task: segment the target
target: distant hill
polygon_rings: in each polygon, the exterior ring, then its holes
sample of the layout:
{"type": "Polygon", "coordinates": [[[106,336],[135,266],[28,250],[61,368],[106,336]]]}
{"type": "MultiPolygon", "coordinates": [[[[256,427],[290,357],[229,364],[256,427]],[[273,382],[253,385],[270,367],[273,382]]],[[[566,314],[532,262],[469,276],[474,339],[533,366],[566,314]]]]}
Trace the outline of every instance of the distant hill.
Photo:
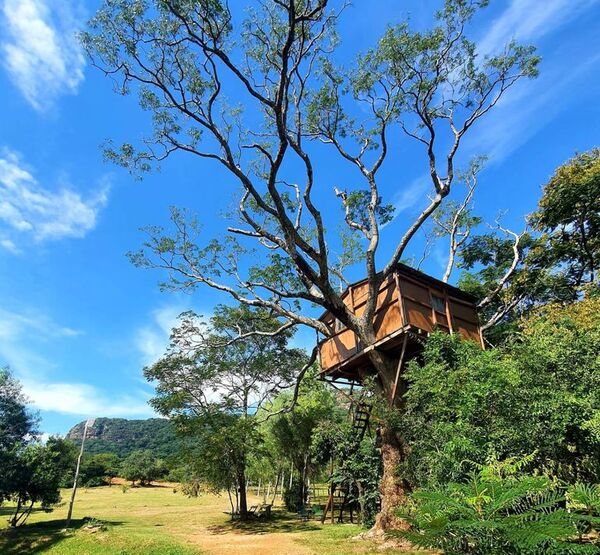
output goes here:
{"type": "MultiPolygon", "coordinates": [[[[97,418],[92,428],[88,430],[85,451],[90,454],[103,453],[114,453],[122,458],[139,449],[150,449],[157,457],[166,458],[177,453],[179,446],[179,441],[175,436],[173,424],[168,419],[155,418],[140,420],[132,420],[116,418],[97,418]]],[[[68,431],[67,437],[78,444],[81,440],[85,422],[81,422],[68,431]]]]}

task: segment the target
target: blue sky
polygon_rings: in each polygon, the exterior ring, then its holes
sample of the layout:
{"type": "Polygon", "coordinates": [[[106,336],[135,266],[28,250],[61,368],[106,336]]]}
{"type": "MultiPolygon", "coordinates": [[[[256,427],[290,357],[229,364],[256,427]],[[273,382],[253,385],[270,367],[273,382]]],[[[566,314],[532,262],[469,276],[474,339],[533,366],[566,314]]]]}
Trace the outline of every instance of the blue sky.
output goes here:
{"type": "MultiPolygon", "coordinates": [[[[124,171],[103,162],[100,146],[108,137],[117,142],[139,138],[149,128],[146,116],[138,107],[135,98],[115,95],[109,81],[89,65],[74,36],[99,5],[92,0],[0,0],[0,365],[9,364],[42,416],[42,430],[59,434],[87,416],[151,417],[147,401],[153,390],[142,378],[142,367],[160,357],[177,314],[191,307],[207,315],[216,303],[228,300],[207,289],[190,296],[158,291],[159,274],[133,268],[124,254],[142,244],[141,226],[165,223],[170,205],[190,207],[201,218],[207,235],[217,235],[223,226],[219,213],[230,206],[232,179],[208,162],[202,164],[179,155],[139,183],[124,171]]],[[[512,37],[537,45],[543,58],[539,79],[520,84],[472,134],[465,146],[464,157],[483,153],[490,157],[476,196],[477,212],[491,219],[505,209],[504,223],[519,229],[524,215],[534,209],[541,187],[556,167],[575,153],[597,145],[600,126],[600,2],[596,0],[497,0],[476,19],[475,35],[484,51],[492,51],[512,37]]],[[[410,15],[413,26],[425,26],[438,2],[390,0],[355,1],[340,22],[341,61],[349,61],[352,53],[373,46],[387,25],[410,15]]],[[[425,200],[424,158],[410,156],[401,148],[385,163],[385,195],[398,207],[398,217],[386,228],[387,242],[398,236],[425,200]]],[[[338,177],[325,150],[315,154],[326,210],[339,210],[332,191],[338,177]]],[[[441,274],[442,245],[434,250],[424,269],[436,275],[441,274]]],[[[298,344],[308,345],[315,335],[310,331],[298,335],[298,344]]]]}

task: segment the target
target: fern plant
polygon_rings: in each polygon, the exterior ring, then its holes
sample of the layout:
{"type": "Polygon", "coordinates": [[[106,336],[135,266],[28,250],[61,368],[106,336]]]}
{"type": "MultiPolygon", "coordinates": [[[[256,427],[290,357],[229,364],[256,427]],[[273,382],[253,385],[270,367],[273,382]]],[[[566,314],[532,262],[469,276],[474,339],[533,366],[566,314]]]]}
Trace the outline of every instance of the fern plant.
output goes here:
{"type": "Polygon", "coordinates": [[[417,546],[440,549],[449,554],[561,554],[598,553],[598,547],[591,541],[584,542],[581,532],[583,526],[590,523],[587,517],[567,507],[565,495],[555,483],[542,476],[526,476],[518,474],[521,466],[518,461],[510,460],[503,463],[494,462],[479,468],[465,483],[450,483],[441,488],[417,491],[411,495],[411,502],[400,514],[412,525],[409,531],[398,532],[417,546]]]}
{"type": "Polygon", "coordinates": [[[600,530],[600,485],[591,485],[578,483],[568,488],[566,495],[568,509],[572,512],[577,513],[580,517],[577,525],[581,541],[591,538],[597,538],[600,530]]]}

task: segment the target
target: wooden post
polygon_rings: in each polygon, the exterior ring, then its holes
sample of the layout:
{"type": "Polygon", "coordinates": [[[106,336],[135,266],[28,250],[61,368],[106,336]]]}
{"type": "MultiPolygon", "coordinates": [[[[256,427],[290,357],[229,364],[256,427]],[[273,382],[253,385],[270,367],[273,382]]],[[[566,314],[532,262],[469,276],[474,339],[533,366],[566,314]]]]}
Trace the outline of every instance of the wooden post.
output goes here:
{"type": "Polygon", "coordinates": [[[335,497],[335,489],[336,487],[334,481],[334,459],[332,456],[331,461],[331,475],[332,479],[331,490],[331,524],[334,524],[334,519],[335,497]]]}
{"type": "Polygon", "coordinates": [[[401,372],[404,361],[405,354],[407,345],[408,336],[409,335],[405,334],[403,340],[402,348],[400,358],[398,364],[394,383],[391,397],[390,402],[390,407],[392,407],[394,403],[397,391],[397,389],[401,372]]]}
{"type": "Polygon", "coordinates": [[[279,485],[282,478],[285,479],[284,472],[282,468],[278,470],[278,471],[275,484],[273,496],[271,503],[273,506],[275,503],[276,499],[279,485]]]}
{"type": "Polygon", "coordinates": [[[397,270],[394,274],[395,282],[396,282],[397,294],[398,301],[401,318],[401,328],[409,324],[406,311],[404,304],[404,299],[401,290],[401,284],[399,276],[397,270]]]}
{"type": "Polygon", "coordinates": [[[95,419],[88,419],[85,423],[82,438],[80,450],[79,455],[77,461],[76,468],[71,496],[69,506],[66,523],[66,528],[69,528],[71,521],[74,502],[78,483],[78,479],[80,470],[80,466],[84,450],[85,441],[88,428],[92,427],[94,425],[95,419]]]}

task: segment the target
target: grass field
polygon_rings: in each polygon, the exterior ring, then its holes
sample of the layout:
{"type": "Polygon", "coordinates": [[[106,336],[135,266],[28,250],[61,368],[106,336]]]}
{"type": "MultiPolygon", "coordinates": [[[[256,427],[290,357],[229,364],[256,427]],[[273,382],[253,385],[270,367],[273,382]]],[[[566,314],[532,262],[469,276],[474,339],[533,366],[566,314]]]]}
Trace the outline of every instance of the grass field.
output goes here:
{"type": "Polygon", "coordinates": [[[0,507],[0,553],[7,555],[46,553],[58,555],[190,555],[194,554],[219,555],[308,555],[313,554],[336,555],[378,553],[400,553],[392,549],[382,550],[381,546],[367,541],[351,539],[362,530],[357,526],[349,524],[335,525],[300,521],[294,516],[277,509],[270,521],[254,521],[248,524],[232,523],[224,512],[230,508],[227,496],[205,495],[195,499],[188,498],[170,486],[132,488],[124,492],[120,486],[79,489],[73,516],[72,531],[64,532],[66,504],[62,504],[49,514],[39,510],[33,512],[24,526],[16,530],[8,530],[6,522],[11,506],[0,507]]]}

